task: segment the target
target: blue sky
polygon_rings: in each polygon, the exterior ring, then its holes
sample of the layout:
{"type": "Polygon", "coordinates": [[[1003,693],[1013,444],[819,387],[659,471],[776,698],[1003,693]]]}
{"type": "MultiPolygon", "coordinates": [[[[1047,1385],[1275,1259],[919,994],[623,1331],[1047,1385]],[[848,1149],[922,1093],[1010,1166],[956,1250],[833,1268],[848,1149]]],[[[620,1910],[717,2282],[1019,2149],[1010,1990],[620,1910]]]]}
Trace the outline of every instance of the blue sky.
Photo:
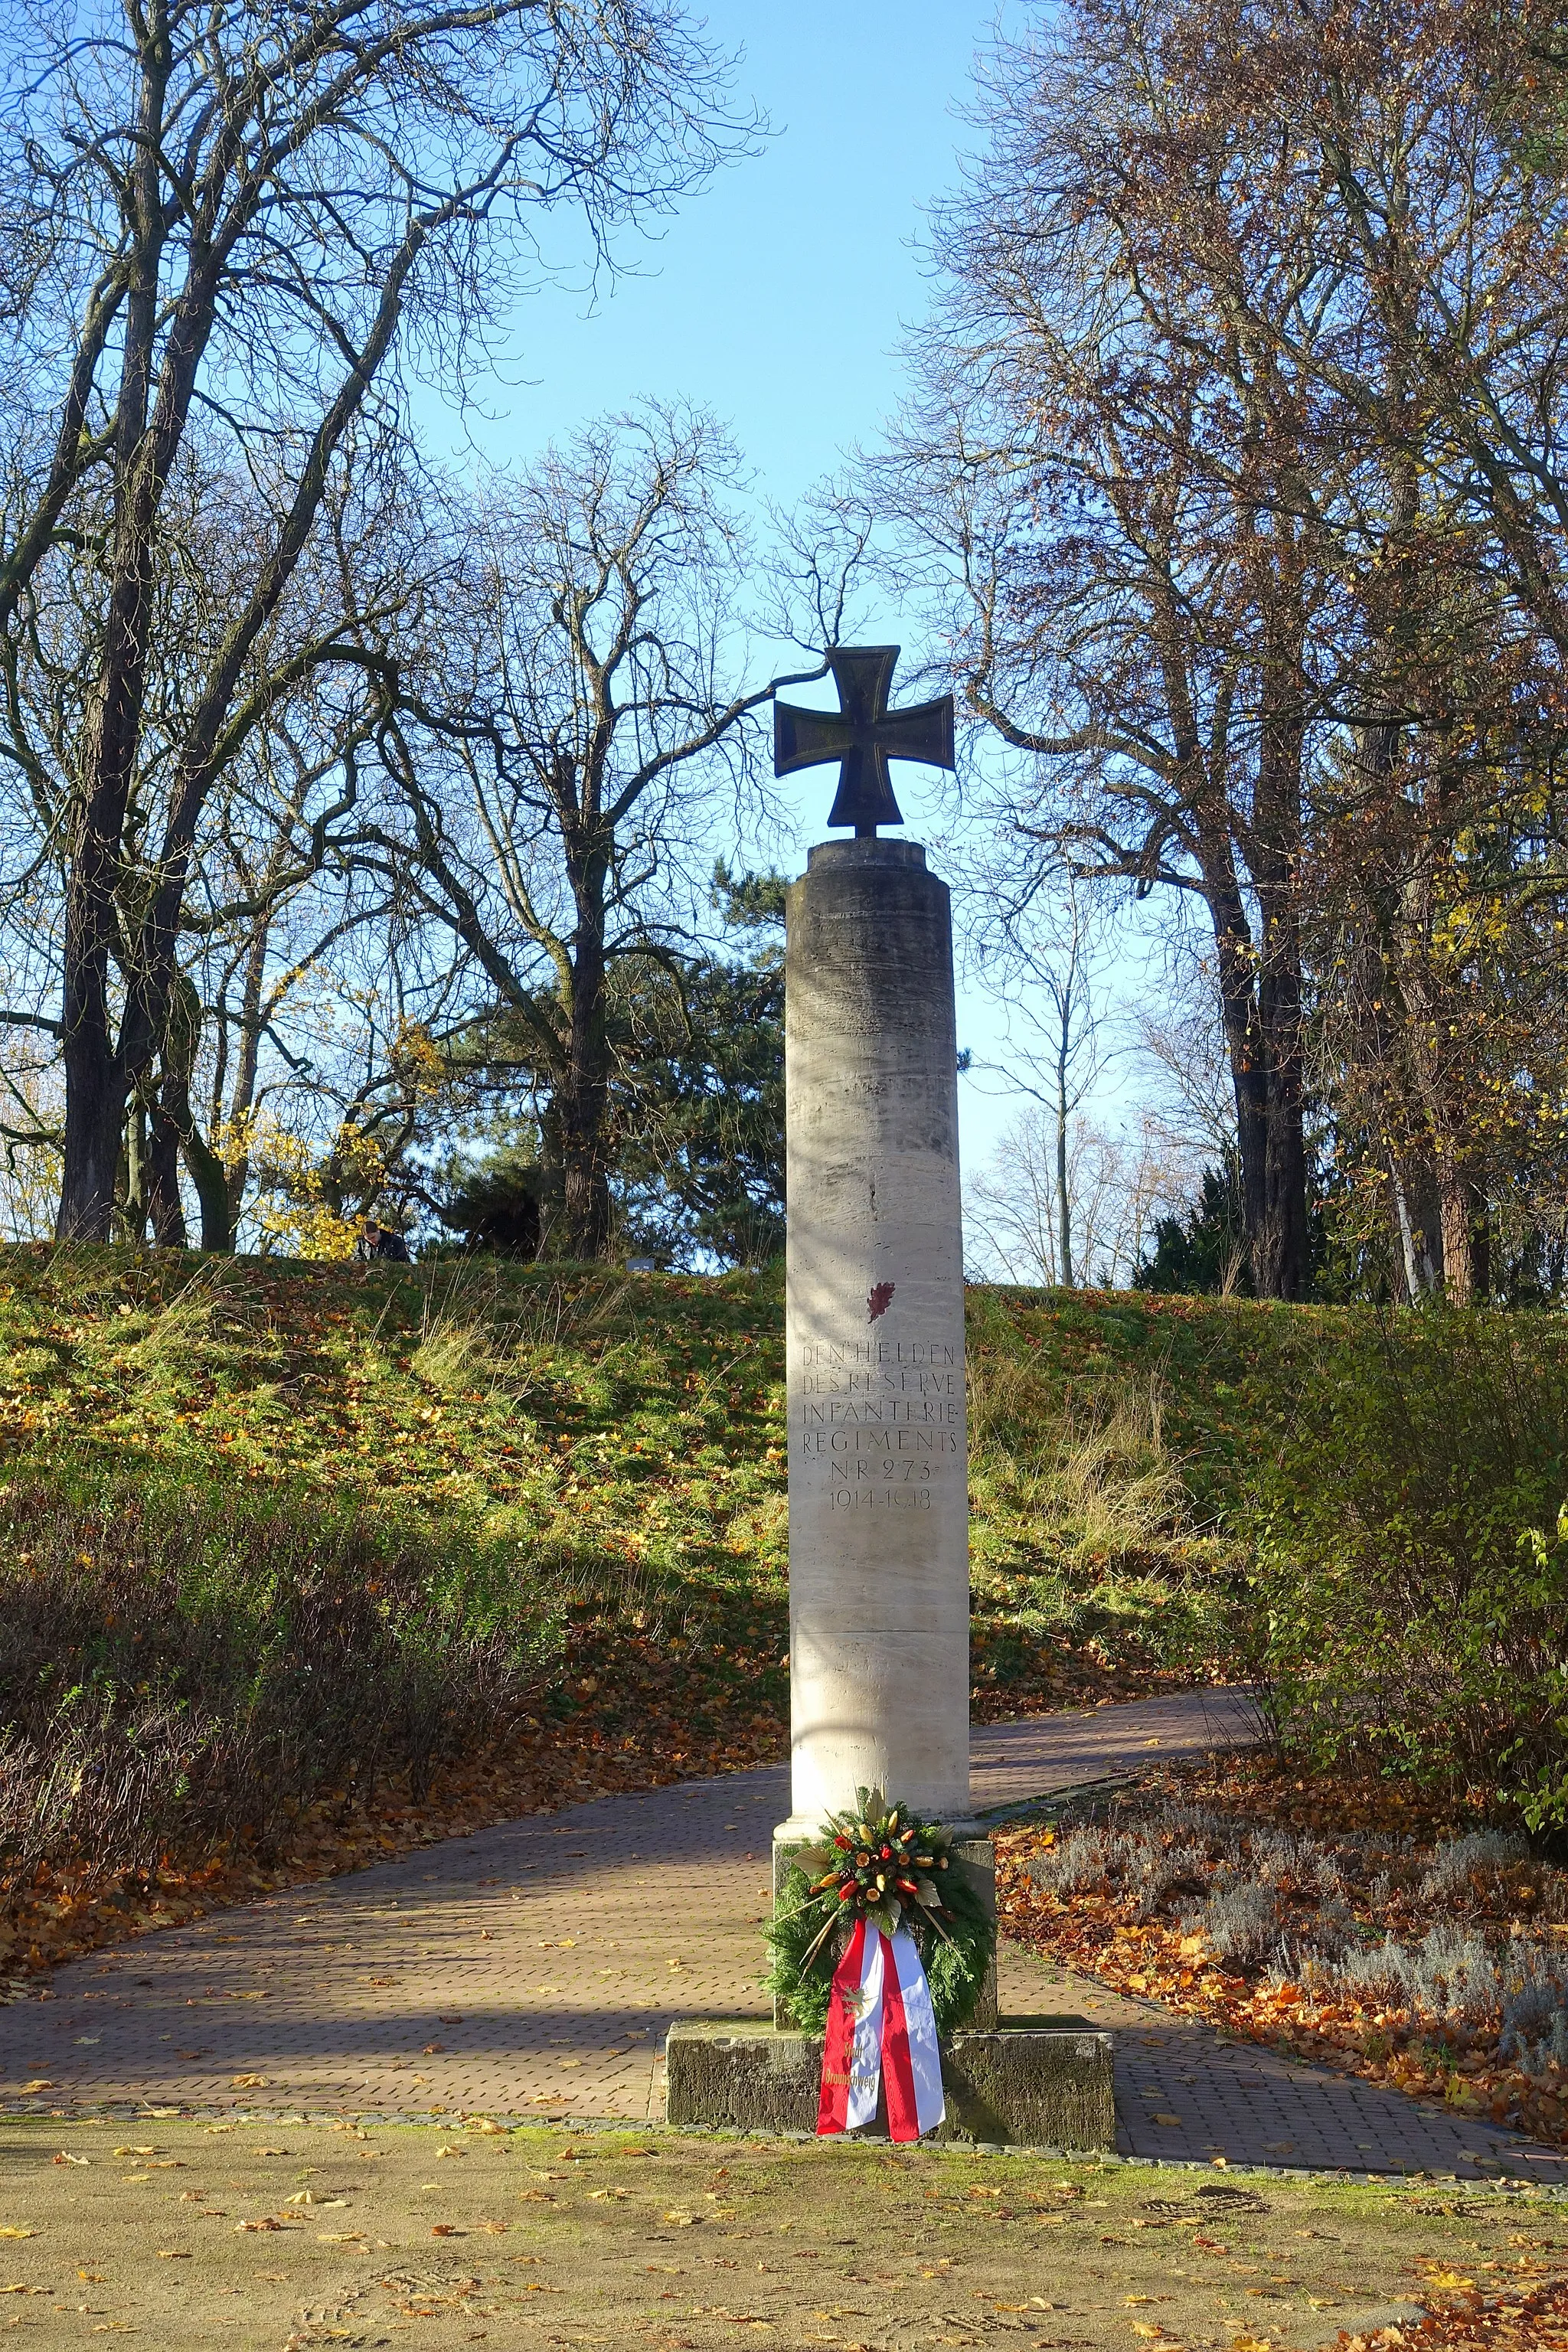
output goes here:
{"type": "MultiPolygon", "coordinates": [[[[764,499],[792,505],[858,444],[872,445],[902,397],[901,337],[928,302],[921,250],[927,206],[952,185],[973,133],[962,119],[975,56],[994,25],[997,5],[959,0],[794,0],[783,8],[748,0],[716,0],[706,18],[719,45],[742,54],[738,82],[775,127],[759,156],[731,167],[662,226],[658,240],[620,248],[637,272],[601,286],[596,299],[568,283],[531,297],[516,314],[517,354],[505,382],[475,388],[490,421],[468,425],[489,458],[522,460],[582,420],[647,395],[704,404],[731,426],[764,499]]],[[[971,1169],[987,1155],[1012,1107],[972,1084],[963,1088],[964,1160],[971,1169]]],[[[900,769],[899,790],[912,837],[931,836],[935,780],[900,769]]],[[[995,1020],[982,992],[961,991],[960,1037],[980,1055],[995,1047],[995,1020]]],[[[791,871],[822,827],[831,778],[805,778],[791,871]]]]}
{"type": "Polygon", "coordinates": [[[726,51],[743,51],[738,83],[775,125],[762,154],[728,169],[663,226],[660,240],[620,248],[643,274],[624,278],[594,307],[574,290],[547,290],[518,313],[522,368],[531,379],[504,395],[508,412],[486,437],[493,455],[526,455],[580,419],[645,394],[699,401],[730,422],[767,496],[791,503],[858,440],[870,439],[900,396],[900,334],[923,310],[926,291],[915,249],[925,206],[954,181],[956,150],[971,135],[955,116],[994,11],[959,0],[792,1],[784,7],[723,0],[706,11],[711,36],[726,51]]]}

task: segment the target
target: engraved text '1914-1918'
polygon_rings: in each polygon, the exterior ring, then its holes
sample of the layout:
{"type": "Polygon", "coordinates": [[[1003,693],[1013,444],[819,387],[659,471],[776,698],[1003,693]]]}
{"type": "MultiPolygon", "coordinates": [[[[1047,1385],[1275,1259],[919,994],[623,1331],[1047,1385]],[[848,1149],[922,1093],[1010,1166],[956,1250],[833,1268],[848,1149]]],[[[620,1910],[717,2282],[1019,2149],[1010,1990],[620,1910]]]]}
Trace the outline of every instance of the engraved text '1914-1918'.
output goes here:
{"type": "Polygon", "coordinates": [[[961,1457],[963,1420],[963,1378],[960,1350],[953,1343],[869,1339],[803,1343],[797,1370],[796,1412],[802,1450],[809,1462],[821,1458],[836,1509],[930,1509],[932,1477],[961,1457]]]}

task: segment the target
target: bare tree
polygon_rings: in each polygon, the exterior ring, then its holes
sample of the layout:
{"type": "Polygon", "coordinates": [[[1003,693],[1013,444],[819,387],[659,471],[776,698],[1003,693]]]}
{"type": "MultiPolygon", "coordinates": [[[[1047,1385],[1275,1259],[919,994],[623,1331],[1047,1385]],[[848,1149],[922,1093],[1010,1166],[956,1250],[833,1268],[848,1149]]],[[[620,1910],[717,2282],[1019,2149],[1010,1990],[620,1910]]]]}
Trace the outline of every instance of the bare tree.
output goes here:
{"type": "MultiPolygon", "coordinates": [[[[467,627],[443,617],[441,644],[404,679],[403,716],[381,744],[398,813],[380,835],[389,875],[401,874],[416,904],[459,941],[489,998],[468,1047],[527,1075],[539,1098],[552,1193],[547,1246],[556,1254],[595,1259],[610,1245],[613,1092],[621,1061],[620,1013],[636,995],[633,967],[655,965],[678,987],[691,908],[704,898],[716,820],[728,812],[732,833],[757,778],[758,719],[779,685],[824,676],[824,664],[748,689],[733,680],[743,544],[731,506],[738,465],[731,444],[706,415],[652,408],[591,425],[518,481],[500,481],[472,532],[467,627]]],[[[840,604],[816,615],[828,644],[837,640],[840,604]]]]}
{"type": "Polygon", "coordinates": [[[1008,1094],[1025,1094],[1044,1106],[1054,1127],[1055,1264],[1061,1285],[1073,1286],[1075,1206],[1069,1144],[1072,1121],[1100,1070],[1097,961],[1102,927],[1099,910],[1086,887],[1070,881],[1062,895],[1030,893],[1023,908],[1006,908],[1005,895],[980,887],[984,927],[995,933],[1001,912],[1000,937],[986,962],[989,985],[1003,1000],[1008,1036],[1005,1060],[970,1062],[970,1076],[989,1092],[993,1075],[1008,1094]]]}
{"type": "Polygon", "coordinates": [[[4,533],[0,541],[0,658],[13,669],[73,593],[94,652],[76,753],[65,772],[16,742],[12,753],[65,867],[59,1031],[66,1081],[60,1234],[100,1238],[111,1217],[128,1096],[142,1084],[169,1032],[182,917],[204,811],[222,775],[302,675],[363,666],[363,614],[326,614],[315,636],[272,637],[353,438],[395,434],[404,374],[413,361],[455,368],[539,267],[534,225],[563,205],[576,206],[602,253],[615,228],[698,183],[742,133],[725,117],[725,71],[670,0],[306,1],[283,10],[254,0],[136,0],[119,16],[73,9],[37,13],[6,52],[0,173],[9,238],[0,282],[7,332],[4,533]],[[211,638],[184,647],[184,694],[156,727],[149,690],[175,666],[155,637],[161,583],[180,560],[174,483],[196,436],[254,495],[256,511],[211,638]]]}
{"type": "MultiPolygon", "coordinates": [[[[1198,1181],[1199,1161],[1182,1139],[1145,1112],[1130,1133],[1114,1131],[1093,1120],[1074,1117],[1067,1132],[1067,1187],[1072,1208],[1072,1264],[1079,1284],[1110,1288],[1129,1286],[1144,1256],[1159,1218],[1177,1213],[1190,1201],[1198,1181]]],[[[1027,1109],[1009,1126],[990,1160],[967,1184],[965,1206],[971,1259],[978,1272],[1011,1281],[1068,1286],[1074,1278],[1062,1252],[1059,1223],[1060,1136],[1048,1105],[1027,1109]]]]}
{"type": "Polygon", "coordinates": [[[923,351],[924,398],[885,478],[892,502],[943,562],[942,623],[961,688],[974,716],[1032,764],[1021,799],[993,803],[1025,877],[1059,860],[1082,876],[1196,895],[1211,919],[1236,1096],[1255,1278],[1267,1295],[1299,1296],[1305,1281],[1301,963],[1297,895],[1307,753],[1318,700],[1306,650],[1315,599],[1310,499],[1294,494],[1291,519],[1279,522],[1283,482],[1306,467],[1298,382],[1271,356],[1228,346],[1194,293],[1160,284],[1171,315],[1153,319],[1116,185],[1121,117],[1142,103],[1177,106],[1175,90],[1148,92],[1077,24],[1055,40],[1005,53],[992,89],[994,154],[943,229],[948,297],[923,351]]]}
{"type": "MultiPolygon", "coordinates": [[[[1366,0],[1076,0],[1037,35],[997,45],[981,101],[991,145],[940,230],[944,297],[922,351],[921,396],[888,481],[892,503],[941,556],[952,665],[975,717],[1036,764],[1020,806],[994,803],[1026,876],[1052,864],[1198,898],[1208,913],[1230,1064],[1252,1280],[1263,1295],[1300,1297],[1307,1273],[1304,1072],[1310,992],[1303,920],[1329,874],[1324,826],[1390,832],[1464,729],[1487,740],[1463,794],[1474,822],[1518,730],[1551,714],[1559,689],[1520,649],[1530,632],[1560,647],[1554,603],[1562,521],[1551,479],[1561,424],[1563,196],[1526,135],[1550,119],[1560,63],[1527,70],[1551,12],[1366,0]]],[[[1453,1288],[1463,1296],[1464,1153],[1433,1134],[1432,1154],[1452,1168],[1453,1288]]]]}

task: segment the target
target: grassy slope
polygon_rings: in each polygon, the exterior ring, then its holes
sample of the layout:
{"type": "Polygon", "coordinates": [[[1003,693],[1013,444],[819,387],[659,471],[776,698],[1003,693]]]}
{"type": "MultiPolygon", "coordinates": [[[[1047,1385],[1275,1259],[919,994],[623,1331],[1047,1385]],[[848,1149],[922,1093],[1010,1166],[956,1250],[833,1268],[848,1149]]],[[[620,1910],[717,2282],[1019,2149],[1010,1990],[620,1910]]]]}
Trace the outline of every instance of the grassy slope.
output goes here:
{"type": "MultiPolygon", "coordinates": [[[[284,1485],[303,1503],[400,1517],[498,1562],[514,1598],[576,1626],[552,1681],[556,1713],[598,1696],[605,1666],[679,1665],[684,1711],[699,1684],[693,1726],[779,1720],[784,1706],[785,1520],[780,1289],[775,1277],[632,1277],[525,1268],[381,1270],[23,1247],[0,1254],[0,1465],[68,1475],[111,1462],[142,1480],[218,1494],[284,1485]]],[[[971,1306],[976,1706],[986,1713],[1136,1685],[1175,1656],[1172,1630],[1215,1560],[1215,1547],[1194,1532],[1221,1507],[1235,1463],[1267,1440],[1278,1360],[1323,1319],[1312,1312],[1178,1299],[977,1290],[971,1306]]]]}
{"type": "MultiPolygon", "coordinates": [[[[787,1729],[787,1611],[781,1292],[777,1276],[702,1280],[516,1267],[344,1268],[92,1249],[0,1252],[0,1717],[26,1723],[32,1749],[0,1754],[0,1958],[24,1969],[122,1930],[110,1912],[179,1914],[255,1886],[575,1798],[782,1756],[787,1729]],[[460,1653],[439,1668],[435,1782],[394,1747],[369,1778],[305,1757],[285,1795],[261,1744],[228,1759],[226,1791],[199,1813],[177,1790],[182,1722],[253,1723],[245,1664],[272,1602],[279,1560],[294,1586],[353,1584],[410,1654],[410,1594],[427,1622],[448,1608],[518,1665],[487,1721],[460,1653]],[[165,1827],[135,1849],[147,1739],[163,1742],[165,1827]],[[177,1573],[133,1628],[147,1567],[184,1546],[177,1573]],[[197,1605],[206,1630],[189,1656],[169,1640],[170,1614],[197,1605]],[[113,1723],[68,1748],[106,1688],[113,1723]],[[37,1494],[56,1515],[47,1547],[31,1548],[37,1494]],[[399,1559],[398,1581],[382,1583],[377,1530],[399,1559]],[[121,1786],[119,1830],[100,1801],[121,1786]]],[[[1210,1593],[1224,1546],[1205,1532],[1243,1461],[1268,1439],[1283,1363],[1324,1320],[1311,1312],[1196,1301],[978,1290],[970,1296],[974,1713],[989,1717],[1117,1696],[1215,1672],[1210,1593]]],[[[284,1622],[279,1654],[296,1677],[276,1737],[292,1738],[315,1654],[284,1622]]],[[[395,1721],[399,1693],[374,1664],[350,1715],[395,1721]]]]}

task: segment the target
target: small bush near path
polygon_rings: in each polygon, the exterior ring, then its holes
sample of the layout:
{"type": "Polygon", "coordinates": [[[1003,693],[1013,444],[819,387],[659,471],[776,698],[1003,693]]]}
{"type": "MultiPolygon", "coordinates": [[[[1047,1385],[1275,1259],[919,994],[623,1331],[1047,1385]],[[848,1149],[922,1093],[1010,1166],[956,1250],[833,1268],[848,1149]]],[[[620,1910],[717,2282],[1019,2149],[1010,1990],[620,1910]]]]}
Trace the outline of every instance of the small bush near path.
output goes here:
{"type": "Polygon", "coordinates": [[[1265,1686],[1278,1732],[1296,1754],[1328,1772],[1349,1758],[1447,1800],[1479,1794],[1490,1811],[1537,1832],[1568,1830],[1568,1330],[1555,1315],[1436,1312],[1361,1317],[1325,1335],[1281,1395],[1276,1437],[1248,1472],[1228,1523],[1251,1557],[1238,1591],[1231,1645],[1237,1665],[1265,1686]]]}
{"type": "Polygon", "coordinates": [[[1373,1779],[1339,1787],[1337,1804],[1314,1805],[1317,1784],[1258,1756],[1238,1756],[1188,1769],[1173,1768],[1046,1825],[1012,1832],[999,1844],[999,1912],[1007,1933],[1059,1961],[1246,2037],[1443,2101],[1456,2112],[1516,2125],[1553,2142],[1568,2142],[1568,1872],[1532,1855],[1524,1838],[1419,1811],[1373,1779]]]}

